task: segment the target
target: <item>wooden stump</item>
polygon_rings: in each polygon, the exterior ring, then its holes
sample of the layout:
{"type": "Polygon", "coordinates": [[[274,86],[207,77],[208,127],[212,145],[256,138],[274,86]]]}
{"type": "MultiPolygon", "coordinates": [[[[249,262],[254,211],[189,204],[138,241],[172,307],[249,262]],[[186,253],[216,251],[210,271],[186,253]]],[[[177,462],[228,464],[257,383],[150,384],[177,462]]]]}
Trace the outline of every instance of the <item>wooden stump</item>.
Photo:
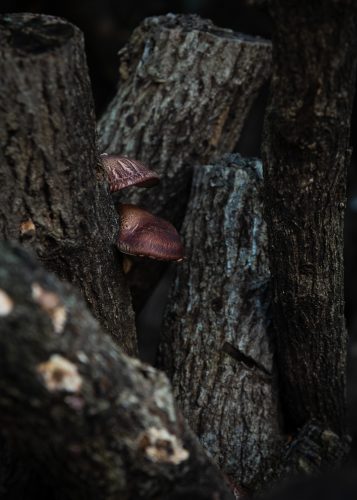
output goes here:
{"type": "MultiPolygon", "coordinates": [[[[132,190],[127,194],[121,194],[121,200],[140,205],[168,219],[179,229],[184,216],[190,189],[192,169],[195,164],[203,164],[221,155],[232,151],[238,140],[246,117],[259,89],[270,75],[271,43],[265,40],[247,36],[214,26],[211,22],[192,15],[187,16],[169,14],[165,16],[148,18],[135,30],[129,42],[119,53],[119,84],[117,94],[99,121],[98,132],[101,152],[123,154],[143,160],[161,176],[162,182],[152,189],[132,190]]],[[[164,266],[155,266],[149,263],[135,262],[128,276],[136,309],[140,310],[162,273],[164,266]]]]}
{"type": "Polygon", "coordinates": [[[118,228],[117,216],[108,191],[106,177],[98,162],[95,139],[95,127],[92,98],[82,35],[76,27],[56,17],[26,14],[1,15],[0,22],[0,124],[0,234],[2,238],[20,241],[35,248],[38,256],[48,269],[79,287],[94,314],[105,328],[127,353],[136,354],[136,342],[130,296],[122,274],[119,254],[114,246],[118,228]]]}
{"type": "Polygon", "coordinates": [[[266,227],[262,217],[262,167],[259,160],[242,158],[238,155],[228,155],[214,164],[197,167],[194,174],[191,195],[182,231],[188,257],[178,270],[165,315],[159,355],[159,366],[165,370],[172,381],[177,401],[192,428],[197,434],[201,442],[221,468],[234,481],[252,488],[255,480],[264,470],[265,462],[280,440],[272,342],[269,330],[269,273],[267,257],[266,227]]]}
{"type": "Polygon", "coordinates": [[[276,343],[286,427],[293,433],[312,419],[342,435],[345,431],[345,390],[347,335],[344,318],[343,253],[343,225],[346,196],[346,174],[350,159],[349,139],[356,70],[356,7],[354,2],[336,2],[328,0],[322,4],[312,3],[307,7],[297,0],[271,2],[271,9],[274,26],[274,75],[265,126],[264,155],[265,201],[269,238],[269,256],[271,265],[276,343]]]}
{"type": "Polygon", "coordinates": [[[231,151],[237,142],[245,119],[258,90],[270,74],[271,44],[265,40],[247,36],[214,26],[211,22],[192,15],[187,16],[169,14],[165,16],[148,18],[135,30],[129,42],[119,53],[120,60],[118,92],[100,120],[98,129],[101,152],[119,153],[138,158],[146,162],[162,176],[161,184],[149,191],[133,192],[127,198],[133,203],[140,204],[165,217],[180,227],[189,194],[192,166],[231,151]]]}

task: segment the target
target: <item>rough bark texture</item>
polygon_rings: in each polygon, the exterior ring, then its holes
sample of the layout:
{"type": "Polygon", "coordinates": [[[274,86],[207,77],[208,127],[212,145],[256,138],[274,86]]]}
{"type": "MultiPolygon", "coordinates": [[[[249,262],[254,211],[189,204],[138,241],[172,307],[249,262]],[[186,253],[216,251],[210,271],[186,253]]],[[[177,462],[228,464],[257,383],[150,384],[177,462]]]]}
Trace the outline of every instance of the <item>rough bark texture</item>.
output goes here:
{"type": "MultiPolygon", "coordinates": [[[[330,474],[335,471],[343,464],[350,449],[350,440],[346,437],[341,438],[336,434],[329,430],[323,429],[315,422],[309,422],[299,430],[299,432],[295,438],[283,446],[277,455],[275,460],[271,460],[269,465],[264,472],[261,484],[257,484],[257,488],[265,499],[268,492],[277,488],[285,484],[291,484],[294,479],[300,480],[305,476],[320,477],[322,473],[330,474]]],[[[338,498],[345,498],[340,490],[338,498]]],[[[310,498],[322,498],[320,494],[310,498]]],[[[305,498],[301,492],[298,498],[305,498]]],[[[285,497],[286,499],[291,497],[291,495],[285,497]]]]}
{"type": "Polygon", "coordinates": [[[216,500],[233,498],[216,468],[206,456],[176,410],[173,397],[166,377],[154,369],[122,354],[109,336],[105,336],[81,299],[72,293],[71,288],[46,272],[21,249],[2,243],[0,247],[0,418],[1,430],[12,443],[13,448],[24,455],[41,474],[38,486],[46,485],[52,493],[46,498],[76,499],[136,499],[170,499],[199,498],[216,500]]]}
{"type": "MultiPolygon", "coordinates": [[[[162,181],[158,186],[149,190],[132,190],[121,199],[140,205],[168,219],[179,229],[182,222],[189,194],[193,166],[232,151],[239,138],[242,126],[259,89],[270,75],[271,45],[268,41],[243,35],[214,26],[212,22],[198,17],[169,14],[165,16],[146,19],[134,32],[129,42],[119,53],[120,60],[119,71],[120,80],[117,94],[100,121],[98,129],[101,152],[125,154],[143,160],[160,174],[162,181]]],[[[128,276],[136,311],[141,308],[166,266],[135,262],[128,276]]]]}
{"type": "Polygon", "coordinates": [[[49,270],[78,286],[94,314],[105,328],[128,353],[136,353],[135,331],[129,293],[122,275],[119,255],[114,245],[118,229],[117,215],[109,195],[105,176],[97,158],[92,97],[85,58],[82,35],[77,28],[58,18],[27,14],[1,15],[0,22],[0,185],[0,234],[2,238],[20,241],[35,248],[38,256],[49,270]]]}
{"type": "Polygon", "coordinates": [[[277,362],[279,369],[287,428],[294,430],[313,418],[340,434],[344,429],[346,350],[346,334],[344,322],[343,279],[343,220],[345,201],[346,171],[350,156],[349,149],[350,119],[354,91],[356,48],[356,29],[353,9],[336,1],[306,3],[296,0],[272,1],[271,11],[274,23],[273,52],[273,74],[270,103],[266,119],[264,152],[266,217],[269,231],[269,254],[273,279],[274,309],[273,313],[277,342],[277,362]]]}
{"type": "Polygon", "coordinates": [[[119,53],[120,60],[119,71],[120,80],[117,94],[99,122],[99,141],[102,152],[127,154],[146,162],[163,177],[161,184],[149,191],[145,190],[132,192],[128,198],[132,203],[142,204],[152,211],[169,219],[179,227],[183,219],[190,188],[192,166],[232,150],[238,139],[246,116],[258,90],[270,74],[271,46],[268,41],[239,34],[216,27],[209,21],[198,17],[169,14],[165,16],[146,19],[134,32],[129,42],[119,53]]]}
{"type": "Polygon", "coordinates": [[[238,154],[226,156],[215,164],[196,168],[187,212],[182,231],[188,259],[178,269],[165,314],[158,366],[164,368],[172,382],[178,403],[201,442],[228,476],[236,482],[251,487],[264,469],[267,458],[274,452],[281,438],[278,421],[277,394],[274,374],[272,344],[268,329],[269,321],[268,309],[270,302],[266,228],[262,216],[262,166],[259,160],[242,158],[238,154]]]}

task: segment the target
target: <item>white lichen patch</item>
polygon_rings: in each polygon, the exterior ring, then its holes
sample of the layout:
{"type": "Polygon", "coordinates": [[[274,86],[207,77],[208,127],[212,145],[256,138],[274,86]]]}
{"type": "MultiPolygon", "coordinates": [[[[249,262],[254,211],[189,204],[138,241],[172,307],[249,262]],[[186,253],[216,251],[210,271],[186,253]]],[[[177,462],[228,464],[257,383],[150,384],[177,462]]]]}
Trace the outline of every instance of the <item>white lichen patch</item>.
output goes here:
{"type": "Polygon", "coordinates": [[[64,391],[72,393],[76,393],[81,389],[82,383],[82,379],[79,373],[76,365],[60,355],[54,353],[47,362],[43,362],[37,366],[37,371],[41,376],[47,389],[52,392],[55,391],[64,391]]]}
{"type": "Polygon", "coordinates": [[[67,313],[65,307],[63,306],[57,306],[50,314],[52,319],[53,327],[54,325],[54,330],[56,334],[59,334],[63,332],[67,317],[67,313]]]}
{"type": "Polygon", "coordinates": [[[79,361],[83,364],[88,364],[89,362],[89,360],[88,356],[82,351],[80,351],[77,353],[77,357],[79,361]]]}
{"type": "Polygon", "coordinates": [[[13,301],[6,292],[0,289],[0,316],[5,316],[9,315],[12,311],[14,307],[14,305],[13,301]]]}
{"type": "Polygon", "coordinates": [[[166,413],[170,421],[174,422],[176,418],[176,413],[175,404],[174,400],[173,395],[170,390],[170,386],[165,374],[161,374],[155,373],[160,376],[160,380],[161,384],[157,384],[154,392],[154,396],[155,402],[158,408],[166,413]]]}
{"type": "Polygon", "coordinates": [[[160,429],[152,427],[140,434],[138,441],[138,447],[143,451],[147,458],[154,462],[169,463],[177,465],[188,459],[189,455],[188,451],[183,446],[180,440],[175,435],[171,434],[165,429],[160,429]]]}
{"type": "Polygon", "coordinates": [[[52,321],[55,333],[58,334],[62,333],[66,322],[67,316],[67,312],[64,306],[62,305],[59,297],[56,293],[48,291],[44,289],[37,283],[32,283],[32,294],[33,298],[40,306],[50,317],[52,321]]]}

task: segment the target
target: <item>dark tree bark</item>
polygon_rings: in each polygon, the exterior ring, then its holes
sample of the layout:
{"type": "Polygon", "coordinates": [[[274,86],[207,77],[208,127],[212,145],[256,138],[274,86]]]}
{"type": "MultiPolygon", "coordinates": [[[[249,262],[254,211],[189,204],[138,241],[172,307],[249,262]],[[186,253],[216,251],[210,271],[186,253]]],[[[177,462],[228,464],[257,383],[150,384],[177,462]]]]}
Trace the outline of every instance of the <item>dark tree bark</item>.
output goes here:
{"type": "Polygon", "coordinates": [[[345,202],[346,170],[350,158],[349,143],[351,108],[354,94],[356,51],[355,7],[349,2],[328,1],[308,3],[294,0],[272,2],[271,11],[274,23],[273,52],[273,74],[270,103],[266,119],[265,131],[264,162],[266,214],[269,236],[269,253],[273,283],[274,322],[277,339],[277,356],[287,429],[294,430],[314,418],[325,427],[340,433],[344,433],[345,405],[346,336],[344,319],[343,280],[343,219],[345,202]]]}
{"type": "Polygon", "coordinates": [[[216,468],[206,456],[176,410],[174,400],[166,377],[154,369],[122,354],[109,337],[104,335],[80,298],[73,293],[68,285],[60,283],[54,276],[47,273],[21,249],[2,243],[0,247],[0,417],[1,429],[17,451],[26,455],[41,473],[41,481],[54,489],[51,498],[72,499],[146,499],[170,499],[197,498],[217,500],[233,498],[216,468]]]}
{"type": "MultiPolygon", "coordinates": [[[[143,206],[169,220],[179,229],[183,219],[189,194],[193,165],[204,163],[225,153],[232,151],[239,138],[246,117],[258,91],[270,74],[271,46],[268,41],[243,35],[214,26],[211,22],[198,16],[170,15],[146,19],[134,32],[129,42],[120,52],[119,85],[117,94],[101,119],[98,129],[101,152],[124,154],[143,160],[160,174],[162,181],[158,186],[148,190],[136,190],[120,196],[123,200],[143,206]]],[[[133,293],[134,309],[140,310],[166,266],[136,260],[127,276],[133,293]]]]}
{"type": "MultiPolygon", "coordinates": [[[[350,439],[346,435],[342,438],[332,431],[321,428],[316,422],[309,422],[303,426],[293,440],[283,446],[275,458],[272,457],[261,478],[261,482],[256,484],[256,489],[260,493],[255,495],[255,498],[264,499],[271,498],[268,492],[279,490],[283,484],[294,484],[295,481],[302,482],[305,477],[317,477],[322,481],[338,471],[345,462],[350,448],[350,439]]],[[[330,496],[337,499],[345,498],[340,490],[336,497],[330,496]]],[[[297,497],[304,498],[301,491],[298,490],[297,497]]],[[[312,498],[321,498],[321,494],[316,496],[309,496],[312,498]]],[[[290,498],[289,495],[284,498],[290,498]]]]}
{"type": "Polygon", "coordinates": [[[97,158],[93,106],[82,36],[77,28],[58,18],[27,14],[1,15],[0,22],[0,164],[0,234],[2,238],[20,241],[24,244],[33,246],[42,262],[62,279],[68,280],[78,286],[94,314],[106,330],[129,353],[136,354],[136,339],[129,293],[122,274],[119,254],[114,245],[118,229],[118,218],[108,192],[106,178],[97,158]]]}
{"type": "Polygon", "coordinates": [[[142,204],[155,213],[167,218],[179,227],[183,219],[189,192],[193,164],[203,163],[233,149],[238,139],[245,119],[258,90],[270,74],[271,46],[268,41],[243,35],[214,26],[212,22],[198,17],[169,14],[165,16],[146,19],[134,32],[129,42],[119,53],[120,60],[119,71],[120,80],[117,94],[100,120],[98,129],[101,152],[126,154],[146,162],[163,177],[161,184],[151,190],[137,190],[125,198],[133,203],[142,204]]]}
{"type": "MultiPolygon", "coordinates": [[[[355,59],[354,15],[347,0],[300,6],[297,0],[273,1],[272,12],[276,21],[274,75],[265,142],[266,204],[273,278],[274,316],[286,428],[295,435],[291,444],[278,450],[281,437],[268,314],[269,304],[265,228],[261,215],[261,175],[258,161],[232,157],[196,169],[192,196],[183,231],[188,257],[178,272],[165,325],[160,363],[173,379],[178,400],[202,442],[231,480],[255,489],[300,471],[311,473],[341,461],[349,444],[337,434],[344,433],[345,330],[343,320],[342,273],[342,216],[355,59]]],[[[33,491],[54,499],[232,499],[220,476],[177,411],[165,376],[123,355],[88,312],[82,301],[19,249],[0,244],[0,426],[7,448],[1,447],[0,494],[17,483],[17,493],[33,491]],[[21,458],[17,471],[14,456],[21,458]]],[[[136,352],[131,310],[114,245],[117,229],[117,219],[96,154],[91,98],[80,33],[66,22],[45,16],[19,15],[0,17],[0,146],[1,178],[0,235],[33,247],[48,269],[79,286],[98,320],[128,352],[136,352]]],[[[233,112],[249,102],[267,71],[270,47],[266,42],[243,38],[195,18],[172,16],[145,21],[121,56],[121,89],[100,127],[107,149],[123,143],[120,151],[161,166],[167,178],[160,194],[148,193],[148,203],[157,198],[155,211],[170,212],[164,198],[173,206],[173,219],[182,215],[193,165],[229,149],[245,115],[233,112]],[[243,66],[243,76],[234,72],[243,66]],[[122,122],[116,123],[119,109],[122,122]]],[[[145,198],[131,195],[131,201],[145,198]]]]}
{"type": "Polygon", "coordinates": [[[177,401],[192,428],[221,469],[235,482],[252,488],[264,470],[268,459],[280,446],[282,438],[279,425],[276,388],[273,363],[272,340],[268,331],[269,319],[268,309],[270,304],[266,228],[262,215],[262,163],[255,159],[244,160],[237,154],[227,156],[211,165],[197,167],[194,172],[192,191],[182,232],[187,254],[185,262],[179,267],[165,314],[159,357],[159,366],[165,370],[172,382],[177,401]]]}

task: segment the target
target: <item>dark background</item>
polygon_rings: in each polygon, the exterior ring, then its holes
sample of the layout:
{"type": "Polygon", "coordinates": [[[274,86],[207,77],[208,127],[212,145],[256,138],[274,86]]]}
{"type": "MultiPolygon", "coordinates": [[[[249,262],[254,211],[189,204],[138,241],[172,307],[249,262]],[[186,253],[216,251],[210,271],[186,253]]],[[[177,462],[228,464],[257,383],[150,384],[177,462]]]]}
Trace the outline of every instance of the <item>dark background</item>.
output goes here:
{"type": "MultiPolygon", "coordinates": [[[[61,16],[80,27],[85,36],[88,62],[93,89],[97,118],[101,114],[115,93],[117,78],[117,52],[125,44],[134,28],[147,16],[160,15],[170,12],[179,13],[195,13],[211,19],[217,25],[250,34],[271,38],[271,22],[267,10],[262,7],[248,7],[243,1],[233,0],[132,0],[128,1],[116,0],[65,0],[61,2],[41,0],[0,0],[0,12],[35,12],[61,16]]],[[[349,413],[352,433],[357,436],[357,171],[354,153],[349,175],[345,231],[346,307],[346,318],[351,340],[349,366],[349,413]]],[[[264,114],[268,91],[267,85],[261,92],[248,118],[241,138],[236,149],[243,155],[260,156],[260,149],[264,114]]],[[[355,103],[352,122],[351,146],[355,147],[357,108],[355,103]]],[[[156,294],[162,299],[163,291],[159,289],[156,294]]],[[[156,322],[153,328],[158,327],[156,322]]]]}

